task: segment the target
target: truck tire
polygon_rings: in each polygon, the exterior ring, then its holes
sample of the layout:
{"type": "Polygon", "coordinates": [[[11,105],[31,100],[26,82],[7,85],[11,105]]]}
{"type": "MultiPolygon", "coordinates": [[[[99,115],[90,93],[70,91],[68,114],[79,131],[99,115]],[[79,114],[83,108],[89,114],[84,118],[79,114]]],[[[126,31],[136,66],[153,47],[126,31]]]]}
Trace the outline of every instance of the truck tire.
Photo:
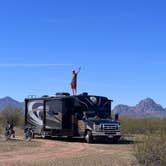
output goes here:
{"type": "Polygon", "coordinates": [[[120,138],[121,137],[113,137],[113,143],[117,144],[119,142],[120,138]]]}
{"type": "Polygon", "coordinates": [[[86,142],[89,143],[93,143],[93,139],[92,132],[91,131],[87,131],[85,137],[86,142]]]}

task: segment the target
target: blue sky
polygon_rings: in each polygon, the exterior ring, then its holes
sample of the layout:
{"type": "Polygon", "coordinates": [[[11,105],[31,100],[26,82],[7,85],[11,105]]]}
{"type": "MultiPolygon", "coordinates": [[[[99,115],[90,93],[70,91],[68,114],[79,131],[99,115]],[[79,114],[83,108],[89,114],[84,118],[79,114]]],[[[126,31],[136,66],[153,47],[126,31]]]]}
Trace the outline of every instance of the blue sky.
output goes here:
{"type": "Polygon", "coordinates": [[[82,67],[78,80],[78,92],[87,91],[92,94],[103,95],[115,100],[114,105],[121,103],[130,105],[134,105],[140,100],[147,97],[153,98],[156,102],[161,104],[166,108],[166,95],[165,91],[166,79],[165,75],[166,63],[166,1],[162,0],[124,0],[119,0],[115,1],[107,0],[58,0],[28,0],[24,1],[20,0],[9,0],[7,1],[2,1],[0,5],[0,74],[1,78],[0,97],[9,96],[21,101],[29,95],[34,94],[38,96],[45,94],[53,94],[58,91],[66,91],[71,92],[70,86],[71,70],[76,69],[80,66],[82,67]],[[37,66],[31,64],[38,64],[37,66]]]}

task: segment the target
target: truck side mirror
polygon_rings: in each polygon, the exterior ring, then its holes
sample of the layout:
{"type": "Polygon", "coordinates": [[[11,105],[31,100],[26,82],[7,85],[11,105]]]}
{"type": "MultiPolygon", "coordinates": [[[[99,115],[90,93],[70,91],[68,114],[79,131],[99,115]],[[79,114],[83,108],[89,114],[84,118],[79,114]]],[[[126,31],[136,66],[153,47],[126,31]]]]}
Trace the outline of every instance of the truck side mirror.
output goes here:
{"type": "Polygon", "coordinates": [[[115,121],[118,121],[119,119],[119,114],[117,112],[115,115],[115,121]]]}

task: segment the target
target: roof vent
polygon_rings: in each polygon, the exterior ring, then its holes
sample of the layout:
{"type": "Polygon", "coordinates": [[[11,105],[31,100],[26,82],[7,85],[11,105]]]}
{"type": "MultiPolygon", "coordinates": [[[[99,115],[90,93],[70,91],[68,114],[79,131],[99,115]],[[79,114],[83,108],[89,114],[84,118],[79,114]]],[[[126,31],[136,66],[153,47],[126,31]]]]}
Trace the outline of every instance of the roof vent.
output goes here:
{"type": "Polygon", "coordinates": [[[28,95],[28,98],[37,98],[37,96],[35,95],[28,95]]]}
{"type": "Polygon", "coordinates": [[[88,93],[87,92],[83,92],[82,95],[84,96],[88,96],[88,93]]]}
{"type": "Polygon", "coordinates": [[[56,96],[70,96],[70,94],[66,92],[60,92],[56,93],[56,96]]]}
{"type": "Polygon", "coordinates": [[[48,95],[44,95],[41,97],[50,97],[48,95]]]}

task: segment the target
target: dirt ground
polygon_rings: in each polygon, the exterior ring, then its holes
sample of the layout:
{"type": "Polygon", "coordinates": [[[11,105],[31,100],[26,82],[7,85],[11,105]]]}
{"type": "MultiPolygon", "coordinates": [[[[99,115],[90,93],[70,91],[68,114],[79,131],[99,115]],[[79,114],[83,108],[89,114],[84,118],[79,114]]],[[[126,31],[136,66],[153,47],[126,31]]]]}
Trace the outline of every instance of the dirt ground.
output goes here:
{"type": "Polygon", "coordinates": [[[82,166],[86,165],[109,166],[113,165],[114,166],[132,166],[138,165],[136,160],[133,154],[133,143],[130,141],[122,141],[118,144],[106,143],[97,142],[93,144],[89,144],[85,143],[82,139],[74,139],[70,140],[64,139],[34,139],[30,142],[26,142],[21,138],[17,138],[14,140],[10,140],[6,142],[1,141],[0,146],[3,144],[3,149],[5,150],[0,150],[0,166],[17,166],[21,165],[30,166],[39,166],[37,165],[43,166],[47,164],[47,166],[66,165],[78,165],[82,166]],[[14,146],[18,146],[18,147],[13,149],[14,146]],[[8,151],[4,149],[8,147],[8,151]],[[32,147],[32,144],[37,145],[32,147]]]}

